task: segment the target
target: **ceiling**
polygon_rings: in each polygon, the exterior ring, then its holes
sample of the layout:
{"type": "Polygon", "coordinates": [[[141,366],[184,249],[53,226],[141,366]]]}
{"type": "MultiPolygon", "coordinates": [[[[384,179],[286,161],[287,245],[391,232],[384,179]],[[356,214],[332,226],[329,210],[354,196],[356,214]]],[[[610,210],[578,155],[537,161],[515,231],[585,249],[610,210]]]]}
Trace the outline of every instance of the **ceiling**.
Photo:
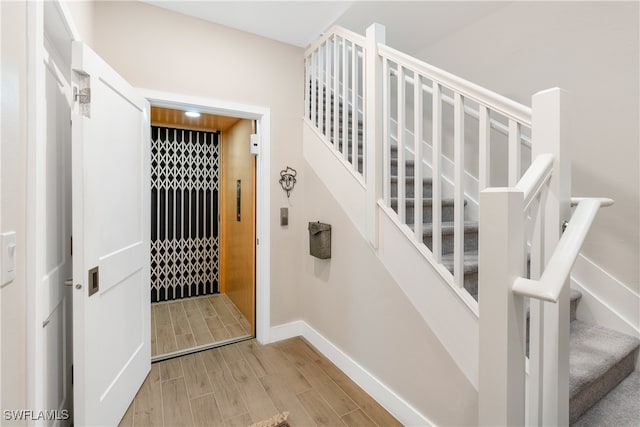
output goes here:
{"type": "Polygon", "coordinates": [[[315,39],[349,8],[352,2],[314,1],[197,1],[188,0],[178,1],[154,0],[142,0],[146,3],[212,22],[286,43],[301,47],[305,47],[315,39]]]}
{"type": "Polygon", "coordinates": [[[289,44],[305,48],[320,35],[333,25],[339,25],[361,34],[374,21],[386,26],[387,44],[410,54],[414,54],[447,35],[511,3],[504,1],[340,1],[201,1],[186,0],[180,1],[142,0],[146,3],[289,44]]]}
{"type": "Polygon", "coordinates": [[[187,117],[185,111],[173,109],[157,107],[151,107],[151,124],[158,126],[165,126],[182,129],[186,129],[224,132],[235,125],[235,124],[242,119],[233,117],[220,116],[202,113],[197,118],[187,117]]]}

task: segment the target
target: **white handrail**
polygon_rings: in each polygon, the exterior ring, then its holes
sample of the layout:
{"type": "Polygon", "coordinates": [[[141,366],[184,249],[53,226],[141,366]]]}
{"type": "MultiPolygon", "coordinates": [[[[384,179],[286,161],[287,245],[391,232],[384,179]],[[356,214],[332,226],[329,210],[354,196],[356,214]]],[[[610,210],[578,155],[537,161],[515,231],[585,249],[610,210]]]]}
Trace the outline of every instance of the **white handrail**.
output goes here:
{"type": "Polygon", "coordinates": [[[379,54],[395,62],[401,63],[404,67],[418,73],[447,87],[454,90],[467,98],[484,105],[490,106],[491,109],[530,127],[532,112],[531,108],[514,101],[480,86],[417,59],[383,44],[378,44],[378,50],[379,54]]]}
{"type": "Polygon", "coordinates": [[[539,193],[542,188],[551,176],[553,164],[553,155],[549,154],[544,154],[535,158],[530,166],[516,185],[516,188],[524,192],[524,210],[526,211],[531,203],[539,193]]]}
{"type": "MultiPolygon", "coordinates": [[[[509,127],[494,119],[490,119],[489,121],[491,128],[506,136],[509,136],[509,127]]],[[[480,119],[480,115],[479,111],[466,104],[464,108],[465,113],[478,120],[480,119]]],[[[522,143],[526,146],[530,148],[532,143],[530,137],[526,135],[521,135],[520,138],[522,143]]],[[[442,94],[441,96],[441,100],[452,106],[454,105],[454,99],[448,95],[442,94]]],[[[429,86],[423,83],[421,86],[423,91],[432,95],[434,90],[429,86]]],[[[413,84],[414,78],[405,74],[404,78],[407,83],[413,84]]],[[[389,69],[390,74],[397,76],[397,71],[393,69],[389,69]]]]}
{"type": "Polygon", "coordinates": [[[601,206],[608,206],[610,199],[606,199],[604,205],[599,198],[583,198],[578,203],[571,219],[566,229],[554,251],[540,279],[533,280],[520,277],[515,280],[512,290],[515,294],[550,302],[556,303],[566,282],[588,232],[598,210],[601,206]]]}
{"type": "Polygon", "coordinates": [[[576,197],[572,197],[571,200],[571,205],[572,207],[577,205],[582,201],[590,199],[595,199],[599,201],[600,203],[600,207],[609,207],[613,205],[615,203],[613,199],[609,198],[594,198],[576,197]]]}
{"type": "Polygon", "coordinates": [[[361,35],[346,29],[342,27],[337,26],[333,26],[318,39],[307,47],[304,53],[305,58],[315,50],[332,37],[336,35],[354,43],[355,43],[361,47],[364,47],[366,39],[365,37],[361,35]]]}

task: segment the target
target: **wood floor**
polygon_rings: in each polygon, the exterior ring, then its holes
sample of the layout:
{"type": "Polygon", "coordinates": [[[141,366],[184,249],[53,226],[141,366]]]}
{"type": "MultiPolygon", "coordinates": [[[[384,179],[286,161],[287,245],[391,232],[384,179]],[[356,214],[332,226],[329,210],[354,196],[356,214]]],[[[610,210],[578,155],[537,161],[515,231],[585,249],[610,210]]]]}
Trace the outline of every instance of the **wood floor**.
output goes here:
{"type": "Polygon", "coordinates": [[[163,303],[152,304],[151,317],[151,342],[152,358],[226,341],[233,338],[250,336],[252,329],[249,323],[232,302],[225,294],[216,294],[208,296],[193,298],[163,303]]]}
{"type": "Polygon", "coordinates": [[[292,427],[333,426],[401,426],[401,424],[329,361],[301,338],[292,339],[264,346],[251,340],[154,363],[150,373],[122,420],[119,426],[239,426],[246,427],[255,422],[267,419],[283,411],[290,412],[288,420],[292,427]]]}

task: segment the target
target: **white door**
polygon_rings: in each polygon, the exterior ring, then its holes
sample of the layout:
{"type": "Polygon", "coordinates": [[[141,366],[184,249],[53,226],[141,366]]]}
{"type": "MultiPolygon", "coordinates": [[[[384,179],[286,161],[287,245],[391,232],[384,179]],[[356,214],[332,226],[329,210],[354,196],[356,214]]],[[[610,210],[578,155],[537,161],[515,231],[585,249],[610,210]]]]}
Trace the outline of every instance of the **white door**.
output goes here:
{"type": "Polygon", "coordinates": [[[72,48],[72,80],[78,95],[72,116],[72,195],[73,239],[74,409],[74,425],[117,425],[150,370],[150,300],[149,277],[150,208],[149,171],[149,104],[130,85],[84,44],[75,41],[72,48]]]}
{"type": "MultiPolygon", "coordinates": [[[[41,157],[36,171],[39,190],[36,200],[36,227],[40,232],[35,233],[36,247],[35,266],[36,278],[40,280],[37,292],[39,297],[38,322],[37,326],[42,325],[42,335],[37,334],[36,352],[42,347],[41,369],[43,386],[35,390],[36,406],[52,410],[69,411],[72,405],[71,378],[72,351],[71,288],[64,283],[72,276],[71,245],[71,161],[70,94],[69,62],[60,57],[57,49],[49,43],[50,37],[44,37],[44,62],[45,118],[44,122],[45,136],[43,150],[39,150],[36,155],[41,157]]],[[[70,420],[60,411],[58,425],[69,425],[70,420]]],[[[47,421],[45,425],[57,425],[47,421]]]]}

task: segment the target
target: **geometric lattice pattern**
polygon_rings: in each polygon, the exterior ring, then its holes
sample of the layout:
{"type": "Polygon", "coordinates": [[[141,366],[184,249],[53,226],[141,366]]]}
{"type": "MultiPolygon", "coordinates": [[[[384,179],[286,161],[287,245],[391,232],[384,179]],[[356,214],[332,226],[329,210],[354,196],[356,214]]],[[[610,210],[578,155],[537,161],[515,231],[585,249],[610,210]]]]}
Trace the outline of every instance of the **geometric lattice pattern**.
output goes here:
{"type": "Polygon", "coordinates": [[[195,131],[152,126],[151,173],[151,302],[172,300],[218,292],[219,274],[218,219],[219,163],[219,133],[195,131]]]}
{"type": "Polygon", "coordinates": [[[153,241],[151,247],[152,293],[157,295],[156,301],[163,301],[208,294],[217,291],[211,286],[218,281],[211,281],[212,277],[218,278],[218,238],[194,239],[188,238],[176,240],[153,241]]]}
{"type": "Polygon", "coordinates": [[[151,160],[152,188],[194,189],[217,190],[219,186],[219,165],[218,161],[219,155],[218,133],[186,130],[161,127],[154,127],[156,130],[153,142],[151,160]]]}

